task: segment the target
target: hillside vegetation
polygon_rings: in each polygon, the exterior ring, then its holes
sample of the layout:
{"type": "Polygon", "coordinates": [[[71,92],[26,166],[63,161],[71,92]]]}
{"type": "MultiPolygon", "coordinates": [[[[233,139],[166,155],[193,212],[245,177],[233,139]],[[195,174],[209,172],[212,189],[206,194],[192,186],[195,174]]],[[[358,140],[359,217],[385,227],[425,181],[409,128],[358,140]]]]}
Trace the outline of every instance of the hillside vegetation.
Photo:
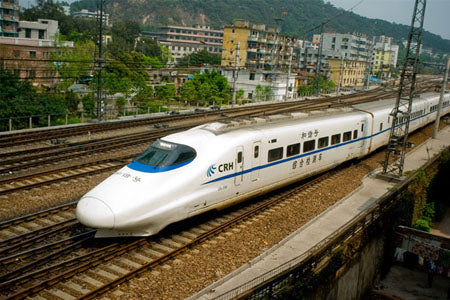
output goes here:
{"type": "MultiPolygon", "coordinates": [[[[386,35],[394,37],[398,43],[407,38],[409,33],[409,26],[392,23],[382,20],[365,18],[351,12],[347,12],[321,0],[175,0],[134,0],[120,1],[106,0],[106,11],[111,14],[112,20],[133,20],[139,22],[146,30],[152,30],[162,25],[209,25],[216,28],[231,24],[234,19],[245,19],[255,23],[261,23],[276,27],[276,18],[282,19],[281,28],[283,33],[296,36],[300,38],[304,36],[311,38],[313,33],[319,33],[313,28],[329,19],[333,20],[325,25],[325,29],[343,33],[350,32],[362,32],[369,36],[378,35],[386,35]],[[282,16],[282,12],[287,12],[286,16],[282,16]],[[340,13],[340,17],[334,17],[340,13]]],[[[438,35],[424,31],[422,42],[425,47],[432,48],[436,51],[448,53],[450,48],[450,40],[443,39],[438,35]]],[[[71,4],[74,11],[84,8],[95,10],[95,1],[89,0],[82,0],[71,4]]],[[[411,15],[414,7],[411,3],[411,15]]]]}

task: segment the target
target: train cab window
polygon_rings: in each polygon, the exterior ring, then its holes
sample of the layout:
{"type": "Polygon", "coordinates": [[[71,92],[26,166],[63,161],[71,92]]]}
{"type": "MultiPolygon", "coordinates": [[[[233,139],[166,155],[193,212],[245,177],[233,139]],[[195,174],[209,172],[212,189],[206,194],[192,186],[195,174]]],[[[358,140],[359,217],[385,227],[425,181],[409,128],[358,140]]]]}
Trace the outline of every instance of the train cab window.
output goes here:
{"type": "Polygon", "coordinates": [[[383,123],[380,123],[379,130],[380,131],[384,130],[383,129],[383,123]]]}
{"type": "Polygon", "coordinates": [[[334,134],[336,135],[332,135],[331,138],[331,145],[339,144],[341,141],[341,134],[334,134]]]}
{"type": "Polygon", "coordinates": [[[354,130],[353,135],[353,139],[357,139],[358,137],[358,131],[356,130],[354,130]]]}
{"type": "Polygon", "coordinates": [[[259,156],[259,145],[256,145],[254,148],[254,158],[258,158],[259,156]]]}
{"type": "Polygon", "coordinates": [[[161,167],[177,165],[191,161],[196,157],[196,151],[192,148],[186,145],[178,144],[161,140],[157,140],[144,152],[136,158],[136,161],[140,162],[140,163],[156,167],[161,167]]]}
{"type": "Polygon", "coordinates": [[[241,163],[243,159],[242,151],[241,151],[237,153],[237,163],[241,163]]]}
{"type": "Polygon", "coordinates": [[[283,147],[278,147],[280,148],[277,148],[269,150],[268,155],[268,162],[276,161],[277,160],[282,159],[283,155],[283,147]]]}
{"type": "Polygon", "coordinates": [[[319,138],[318,141],[318,149],[320,149],[328,146],[329,142],[329,137],[322,137],[324,138],[319,138]]]}
{"type": "Polygon", "coordinates": [[[298,143],[296,144],[288,145],[287,148],[287,157],[289,157],[300,153],[300,143],[298,143]]]}
{"type": "Polygon", "coordinates": [[[343,142],[345,142],[351,140],[351,135],[352,135],[351,131],[347,131],[349,132],[344,132],[343,135],[343,142]]]}
{"type": "Polygon", "coordinates": [[[315,140],[312,140],[304,142],[303,147],[303,153],[309,152],[314,150],[315,148],[315,140]]]}
{"type": "Polygon", "coordinates": [[[364,124],[361,124],[361,132],[365,131],[364,130],[364,124]]]}

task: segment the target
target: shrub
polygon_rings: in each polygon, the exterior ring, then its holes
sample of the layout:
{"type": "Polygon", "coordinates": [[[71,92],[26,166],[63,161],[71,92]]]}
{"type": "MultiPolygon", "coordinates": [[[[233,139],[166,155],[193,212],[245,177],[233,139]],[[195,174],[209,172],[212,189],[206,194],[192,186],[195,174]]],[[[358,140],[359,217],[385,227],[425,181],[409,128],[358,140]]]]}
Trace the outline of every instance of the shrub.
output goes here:
{"type": "Polygon", "coordinates": [[[413,226],[413,228],[419,230],[427,232],[430,232],[431,229],[428,221],[423,219],[418,219],[416,223],[413,226]]]}

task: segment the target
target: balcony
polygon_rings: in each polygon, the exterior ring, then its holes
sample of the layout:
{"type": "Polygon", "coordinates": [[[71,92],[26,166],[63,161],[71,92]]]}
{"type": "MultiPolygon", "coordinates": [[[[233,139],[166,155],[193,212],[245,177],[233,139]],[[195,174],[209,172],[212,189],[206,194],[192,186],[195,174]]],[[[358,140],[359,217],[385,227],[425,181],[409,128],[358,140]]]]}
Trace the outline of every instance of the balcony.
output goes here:
{"type": "Polygon", "coordinates": [[[2,26],[1,28],[0,26],[1,30],[1,31],[11,33],[17,33],[17,27],[15,26],[2,26]]]}
{"type": "Polygon", "coordinates": [[[13,3],[2,1],[0,3],[0,7],[3,8],[11,9],[15,10],[19,10],[19,4],[17,3],[13,3]]]}
{"type": "Polygon", "coordinates": [[[0,15],[0,19],[3,18],[3,20],[7,21],[16,22],[18,23],[19,22],[19,18],[13,15],[8,14],[4,14],[2,18],[0,15]]]}

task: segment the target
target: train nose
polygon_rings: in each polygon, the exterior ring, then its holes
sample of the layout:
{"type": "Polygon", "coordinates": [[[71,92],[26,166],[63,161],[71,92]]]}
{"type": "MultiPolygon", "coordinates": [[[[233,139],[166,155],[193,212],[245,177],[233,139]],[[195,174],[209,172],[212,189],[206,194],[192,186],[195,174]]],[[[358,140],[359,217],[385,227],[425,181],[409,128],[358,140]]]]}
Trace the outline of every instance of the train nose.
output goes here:
{"type": "Polygon", "coordinates": [[[115,220],[114,214],[110,207],[105,203],[99,199],[93,197],[84,197],[78,202],[76,210],[76,216],[79,221],[86,226],[94,228],[111,229],[114,227],[115,220]]]}

